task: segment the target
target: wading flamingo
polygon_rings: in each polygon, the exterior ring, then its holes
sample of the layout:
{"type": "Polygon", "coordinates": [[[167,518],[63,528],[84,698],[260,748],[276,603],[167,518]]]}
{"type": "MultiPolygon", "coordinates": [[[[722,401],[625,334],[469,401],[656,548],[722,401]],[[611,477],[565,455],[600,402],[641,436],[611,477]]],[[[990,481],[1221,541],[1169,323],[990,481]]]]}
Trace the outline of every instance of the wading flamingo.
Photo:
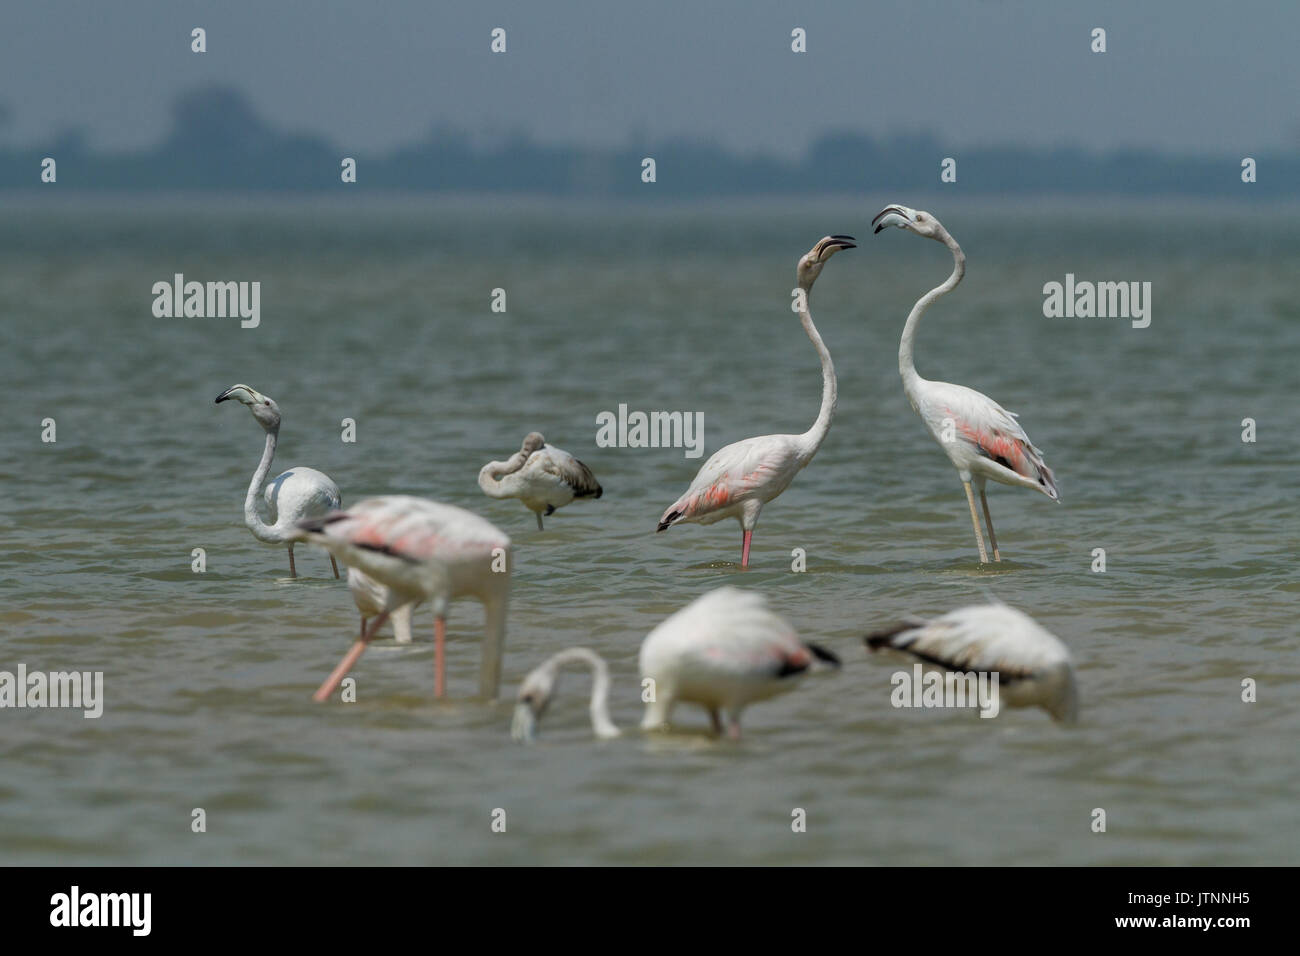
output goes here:
{"type": "MultiPolygon", "coordinates": [[[[244,384],[235,384],[216,397],[215,403],[233,399],[245,405],[266,432],[266,442],[262,458],[249,485],[244,505],[245,524],[257,540],[274,544],[287,544],[291,577],[296,577],[294,550],[294,528],[298,521],[323,515],[341,507],[341,494],[335,482],[320,471],[306,467],[294,467],[280,474],[267,485],[266,480],[276,448],[281,420],[280,409],[276,402],[244,384]],[[258,510],[258,498],[263,496],[263,486],[270,522],[263,521],[258,510]]],[[[330,561],[336,578],[340,575],[332,555],[330,561]]]]}
{"type": "Polygon", "coordinates": [[[495,698],[499,687],[509,589],[509,538],[491,523],[467,510],[411,496],[393,495],[367,499],[346,510],[300,522],[295,537],[323,547],[349,567],[358,569],[389,590],[383,608],[313,697],[318,701],[327,700],[389,616],[402,606],[430,600],[435,614],[435,696],[443,697],[445,621],[449,602],[464,595],[480,599],[486,612],[480,671],[480,697],[495,698]]]}
{"type": "MultiPolygon", "coordinates": [[[[365,636],[368,619],[382,613],[389,606],[389,589],[355,567],[349,567],[347,577],[348,585],[354,601],[361,615],[360,634],[365,636]]],[[[406,644],[412,642],[411,616],[415,605],[407,604],[396,608],[390,615],[397,643],[406,644]]]]}
{"type": "Polygon", "coordinates": [[[763,505],[780,495],[812,459],[828,433],[837,404],[836,379],[830,354],[814,325],[807,304],[813,285],[827,260],[841,249],[856,248],[851,236],[828,236],[819,241],[797,264],[797,279],[800,293],[794,301],[804,329],[820,357],[824,388],[819,415],[810,429],[802,434],[765,435],[736,442],[717,451],[700,469],[686,492],[663,512],[656,531],[662,531],[677,523],[711,524],[729,517],[738,519],[743,531],[741,565],[747,568],[752,534],[763,505]]]}
{"type": "Polygon", "coordinates": [[[1000,603],[959,608],[933,620],[914,619],[866,636],[865,641],[871,651],[886,651],[922,664],[926,670],[963,673],[968,672],[998,673],[999,702],[1012,707],[1040,706],[1059,722],[1073,723],[1077,720],[1078,694],[1071,655],[1063,643],[1024,613],[1000,603]]]}
{"type": "Polygon", "coordinates": [[[1013,414],[984,394],[964,386],[922,379],[916,370],[913,359],[914,338],[921,317],[932,303],[955,288],[965,274],[965,254],[940,222],[930,214],[893,203],[873,219],[874,234],[891,225],[943,243],[953,254],[954,268],[948,279],[918,299],[907,318],[899,348],[899,368],[908,400],[955,467],[964,486],[982,564],[988,560],[972,491],[972,481],[978,490],[995,562],[1002,560],[985,495],[986,479],[1035,489],[1055,501],[1059,500],[1053,473],[1013,414]]]}
{"type": "Polygon", "coordinates": [[[543,530],[543,515],[547,516],[578,498],[600,498],[603,490],[588,467],[564,450],[547,444],[539,432],[531,432],[525,438],[520,451],[504,462],[490,462],[479,471],[478,484],[487,496],[498,499],[519,498],[536,516],[538,529],[543,530]]]}
{"type": "MultiPolygon", "coordinates": [[[[709,712],[714,733],[722,733],[721,711],[727,714],[729,737],[739,739],[741,712],[750,704],[791,690],[817,659],[838,668],[840,660],[831,652],[800,639],[790,624],[770,609],[763,594],[727,586],[711,591],[667,618],[648,634],[641,646],[639,659],[641,678],[653,680],[654,701],[647,705],[641,727],[644,731],[666,728],[676,703],[698,703],[709,712]]],[[[610,719],[607,704],[610,683],[605,660],[587,648],[570,648],[555,655],[527,675],[519,688],[511,734],[518,740],[531,740],[541,717],[556,690],[560,668],[569,663],[585,663],[594,671],[590,711],[595,735],[602,739],[620,734],[610,719]]]]}

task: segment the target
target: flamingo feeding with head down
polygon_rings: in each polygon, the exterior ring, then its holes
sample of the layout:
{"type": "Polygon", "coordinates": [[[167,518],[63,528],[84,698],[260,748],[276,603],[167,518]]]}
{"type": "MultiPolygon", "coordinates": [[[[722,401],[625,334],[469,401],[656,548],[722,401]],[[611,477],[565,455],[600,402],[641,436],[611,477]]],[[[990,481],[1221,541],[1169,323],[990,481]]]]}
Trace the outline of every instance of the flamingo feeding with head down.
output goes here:
{"type": "MultiPolygon", "coordinates": [[[[266,479],[277,447],[281,416],[278,404],[245,384],[235,384],[216,397],[215,404],[234,399],[245,405],[267,434],[264,453],[249,485],[244,505],[245,524],[257,540],[275,544],[287,544],[291,577],[296,577],[294,550],[294,529],[298,521],[322,515],[341,507],[341,494],[335,482],[320,471],[306,467],[295,467],[283,472],[267,484],[266,479]],[[259,514],[258,498],[263,496],[263,487],[270,523],[264,521],[259,514]]],[[[332,555],[330,561],[336,577],[340,575],[332,555]]]]}
{"type": "Polygon", "coordinates": [[[899,348],[899,368],[908,400],[955,466],[965,489],[982,565],[988,560],[972,491],[972,481],[978,490],[995,562],[1002,560],[985,495],[986,479],[1031,488],[1059,502],[1054,476],[1016,417],[986,395],[964,386],[924,379],[917,373],[913,359],[913,345],[920,318],[932,303],[955,288],[965,274],[965,256],[959,245],[933,215],[896,204],[885,207],[873,220],[875,234],[892,225],[945,244],[953,255],[954,269],[947,280],[918,299],[906,321],[899,348]]]}
{"type": "Polygon", "coordinates": [[[738,519],[743,529],[741,567],[748,567],[751,538],[762,507],[789,487],[796,474],[810,462],[828,433],[836,406],[836,378],[831,357],[814,324],[807,304],[813,285],[825,264],[838,250],[856,248],[851,236],[828,236],[819,241],[797,264],[798,294],[794,303],[804,329],[821,359],[823,390],[820,412],[811,428],[802,434],[765,435],[736,442],[717,451],[700,469],[686,492],[663,512],[656,531],[681,523],[711,524],[729,517],[738,519]]]}
{"type": "Polygon", "coordinates": [[[509,589],[509,537],[484,519],[463,509],[412,496],[394,495],[367,499],[346,510],[300,522],[296,537],[323,547],[349,567],[358,569],[388,590],[381,610],[313,697],[319,702],[329,698],[390,614],[402,606],[430,600],[435,613],[435,696],[443,697],[445,620],[449,603],[457,597],[472,596],[481,601],[486,612],[480,671],[480,696],[493,699],[499,687],[509,589]]]}
{"type": "MultiPolygon", "coordinates": [[[[347,577],[350,592],[361,616],[360,634],[364,636],[369,619],[383,613],[389,605],[390,597],[389,589],[355,567],[349,567],[347,577]]],[[[396,608],[390,614],[396,642],[402,644],[413,643],[411,621],[414,605],[407,604],[396,608]]]]}
{"type": "Polygon", "coordinates": [[[1000,603],[959,608],[933,620],[914,619],[867,636],[864,640],[871,651],[888,651],[924,665],[927,669],[951,672],[997,673],[1001,701],[1012,707],[1040,706],[1059,722],[1073,723],[1078,717],[1078,692],[1071,654],[1062,642],[1024,613],[1000,603]]]}
{"type": "MultiPolygon", "coordinates": [[[[769,608],[763,594],[724,586],[706,594],[664,620],[648,634],[640,646],[639,665],[642,678],[652,680],[653,700],[647,705],[641,726],[643,730],[665,729],[678,702],[697,703],[709,712],[714,733],[723,732],[721,713],[726,713],[728,736],[739,739],[741,713],[747,705],[791,690],[818,659],[838,668],[840,660],[829,651],[800,639],[791,625],[769,608]]],[[[606,739],[620,734],[608,714],[609,675],[604,659],[586,648],[569,648],[555,655],[527,675],[519,688],[512,732],[517,740],[531,740],[541,717],[556,691],[560,668],[571,663],[587,664],[594,672],[590,710],[595,736],[606,739]]]]}
{"type": "Polygon", "coordinates": [[[492,461],[479,471],[478,484],[485,494],[497,499],[518,498],[536,515],[538,529],[543,531],[543,517],[579,498],[600,498],[603,490],[588,467],[564,450],[548,444],[539,432],[531,432],[525,438],[520,451],[504,462],[492,461]]]}

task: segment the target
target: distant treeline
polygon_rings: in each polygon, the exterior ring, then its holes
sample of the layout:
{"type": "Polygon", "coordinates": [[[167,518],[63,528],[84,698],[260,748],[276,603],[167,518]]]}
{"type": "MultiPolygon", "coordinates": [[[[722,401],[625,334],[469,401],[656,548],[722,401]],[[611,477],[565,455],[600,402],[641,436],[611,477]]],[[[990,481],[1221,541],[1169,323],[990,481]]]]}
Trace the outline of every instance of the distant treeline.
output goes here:
{"type": "Polygon", "coordinates": [[[66,189],[301,192],[334,189],[509,193],[581,197],[653,198],[906,192],[939,189],[942,159],[956,158],[957,190],[964,194],[1060,194],[1277,198],[1300,194],[1300,153],[1293,151],[1255,155],[1257,183],[1243,183],[1242,156],[1187,156],[1137,150],[1104,154],[1066,148],[1042,149],[1011,147],[955,148],[925,134],[882,139],[858,132],[829,133],[816,140],[803,158],[795,161],[739,155],[714,145],[679,140],[614,150],[543,146],[521,136],[482,146],[463,133],[435,132],[421,142],[378,155],[334,145],[324,139],[270,129],[240,92],[215,87],[182,95],[173,106],[173,130],[161,145],[146,152],[107,154],[90,151],[82,134],[71,131],[40,147],[0,149],[0,190],[40,189],[42,158],[55,158],[58,185],[66,189]],[[349,155],[357,161],[357,186],[343,185],[341,161],[349,155]],[[655,185],[643,183],[643,159],[654,158],[655,185]]]}

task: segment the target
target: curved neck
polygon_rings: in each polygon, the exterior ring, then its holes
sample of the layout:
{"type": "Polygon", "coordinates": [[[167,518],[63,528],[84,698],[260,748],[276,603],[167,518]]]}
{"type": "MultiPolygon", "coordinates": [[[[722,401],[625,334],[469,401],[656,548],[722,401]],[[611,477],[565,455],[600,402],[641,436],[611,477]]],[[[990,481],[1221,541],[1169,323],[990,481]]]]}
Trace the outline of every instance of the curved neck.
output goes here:
{"type": "Polygon", "coordinates": [[[601,656],[586,648],[571,648],[560,652],[551,659],[551,664],[556,670],[568,663],[585,663],[590,667],[592,674],[592,690],[589,708],[594,733],[597,737],[606,738],[620,735],[619,731],[610,718],[608,710],[608,698],[611,684],[607,664],[601,656]]]}
{"type": "Polygon", "coordinates": [[[954,261],[953,271],[945,281],[922,296],[914,305],[905,325],[899,347],[899,370],[908,391],[920,380],[913,361],[913,349],[916,330],[921,317],[933,302],[953,289],[962,280],[965,270],[965,257],[960,247],[945,230],[940,238],[952,253],[954,261]]]}
{"type": "Polygon", "coordinates": [[[507,460],[490,462],[481,469],[478,476],[478,484],[482,491],[490,497],[499,498],[510,497],[509,490],[501,486],[501,479],[518,471],[526,462],[529,456],[521,450],[507,460]]]}
{"type": "Polygon", "coordinates": [[[814,324],[807,306],[807,301],[811,293],[811,289],[804,289],[803,306],[799,313],[803,328],[812,342],[820,358],[823,378],[823,391],[821,405],[818,416],[810,429],[801,436],[805,444],[806,457],[811,458],[823,442],[829,430],[837,406],[837,383],[831,356],[814,324]]]}
{"type": "Polygon", "coordinates": [[[258,508],[258,501],[262,494],[274,455],[278,439],[278,430],[268,431],[263,455],[249,485],[244,505],[245,524],[257,538],[267,541],[280,541],[281,537],[272,526],[267,525],[261,517],[258,508]]]}

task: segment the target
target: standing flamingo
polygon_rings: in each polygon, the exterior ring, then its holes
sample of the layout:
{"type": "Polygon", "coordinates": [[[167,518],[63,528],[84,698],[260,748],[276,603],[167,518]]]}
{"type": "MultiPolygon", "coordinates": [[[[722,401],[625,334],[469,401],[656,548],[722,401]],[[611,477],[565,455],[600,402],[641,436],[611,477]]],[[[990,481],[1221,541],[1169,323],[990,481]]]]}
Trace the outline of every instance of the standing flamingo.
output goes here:
{"type": "Polygon", "coordinates": [[[1077,720],[1078,694],[1072,657],[1063,643],[1024,613],[1000,603],[962,607],[930,621],[916,619],[867,636],[864,640],[871,651],[889,651],[939,671],[997,673],[1000,701],[1012,707],[1042,706],[1057,721],[1071,723],[1077,720]]]}
{"type": "MultiPolygon", "coordinates": [[[[740,715],[747,705],[791,690],[816,658],[838,668],[840,660],[829,651],[800,639],[791,625],[769,608],[763,594],[724,586],[707,593],[661,622],[642,642],[639,659],[641,677],[652,682],[653,700],[647,705],[641,726],[644,731],[666,728],[676,703],[689,701],[707,708],[715,734],[723,732],[720,711],[726,711],[729,737],[740,738],[740,715]]],[[[568,663],[585,663],[593,669],[593,687],[590,708],[595,736],[606,739],[620,733],[609,718],[607,700],[610,684],[604,660],[586,648],[570,648],[554,656],[525,676],[518,693],[512,731],[517,740],[530,740],[556,688],[559,669],[568,663]]]]}
{"type": "Polygon", "coordinates": [[[686,492],[665,511],[656,529],[660,532],[677,523],[711,524],[732,516],[740,522],[743,531],[741,568],[748,566],[751,537],[763,505],[780,495],[812,459],[828,433],[836,407],[837,385],[831,357],[814,324],[806,304],[813,286],[825,263],[840,249],[856,248],[851,236],[828,236],[819,241],[797,264],[797,279],[800,293],[794,301],[804,329],[820,357],[823,380],[823,395],[818,417],[807,432],[797,435],[784,434],[755,437],[730,444],[713,454],[700,469],[686,492]]]}
{"type": "MultiPolygon", "coordinates": [[[[389,604],[389,588],[354,567],[349,567],[347,577],[348,585],[354,601],[361,615],[360,634],[365,636],[368,619],[382,613],[389,604]]],[[[408,604],[396,608],[390,615],[392,621],[396,642],[403,644],[412,643],[411,619],[414,605],[408,604]]]]}
{"type": "Polygon", "coordinates": [[[547,444],[539,432],[531,432],[525,438],[520,451],[504,462],[490,462],[479,471],[478,484],[485,494],[497,499],[518,498],[536,515],[538,529],[543,531],[543,515],[549,516],[557,509],[583,497],[601,498],[603,490],[588,467],[564,450],[547,444]]]}
{"type": "Polygon", "coordinates": [[[934,301],[954,289],[965,274],[965,256],[959,245],[933,215],[896,204],[885,207],[873,220],[875,234],[891,224],[946,244],[954,258],[954,269],[947,280],[918,299],[906,321],[899,348],[899,367],[908,401],[954,465],[963,484],[975,531],[981,565],[988,561],[972,490],[972,480],[978,489],[995,561],[1002,560],[985,495],[986,479],[1032,488],[1059,502],[1054,474],[1015,417],[986,395],[963,386],[920,378],[913,361],[913,345],[920,318],[934,301]]]}
{"type": "Polygon", "coordinates": [[[411,496],[393,495],[366,499],[349,509],[300,522],[295,538],[322,546],[345,564],[361,571],[388,590],[382,609],[313,697],[319,702],[327,699],[354,665],[385,620],[404,605],[430,600],[435,613],[435,696],[443,697],[445,621],[449,602],[460,596],[474,596],[484,604],[485,624],[480,671],[480,696],[494,698],[499,687],[509,589],[509,538],[491,523],[464,509],[411,496]]]}
{"type": "MultiPolygon", "coordinates": [[[[294,528],[299,521],[320,516],[341,507],[341,494],[335,482],[320,471],[306,467],[293,467],[265,484],[277,445],[281,416],[278,403],[246,385],[236,383],[215,398],[216,404],[233,398],[248,407],[267,435],[263,456],[249,485],[244,505],[245,524],[257,540],[273,544],[287,543],[291,577],[296,577],[294,553],[294,528]],[[259,514],[257,503],[265,485],[264,497],[269,510],[270,524],[266,523],[259,514]]],[[[330,557],[335,577],[339,577],[337,563],[330,557]]]]}

